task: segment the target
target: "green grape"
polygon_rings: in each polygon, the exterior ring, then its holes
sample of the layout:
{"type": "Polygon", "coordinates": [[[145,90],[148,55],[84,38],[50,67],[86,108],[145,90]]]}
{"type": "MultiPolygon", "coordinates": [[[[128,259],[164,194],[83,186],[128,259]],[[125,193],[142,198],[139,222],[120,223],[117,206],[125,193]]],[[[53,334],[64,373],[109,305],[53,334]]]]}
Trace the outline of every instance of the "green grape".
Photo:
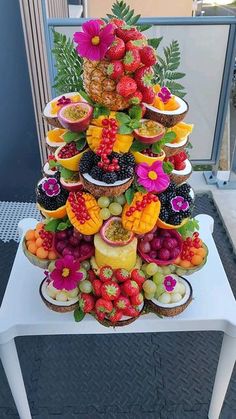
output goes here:
{"type": "Polygon", "coordinates": [[[88,260],[84,260],[86,261],[81,262],[81,267],[85,269],[87,272],[90,268],[90,262],[88,260]]]}
{"type": "Polygon", "coordinates": [[[79,288],[81,292],[88,293],[88,295],[91,291],[92,293],[92,285],[90,281],[85,279],[85,280],[80,281],[79,284],[79,288]]]}
{"type": "Polygon", "coordinates": [[[165,290],[163,285],[161,284],[157,285],[157,286],[155,294],[155,298],[158,299],[160,295],[164,293],[165,290]]]}
{"type": "Polygon", "coordinates": [[[144,293],[152,294],[150,293],[155,294],[157,286],[156,285],[152,280],[146,280],[143,284],[143,290],[146,292],[144,293]]]}
{"type": "Polygon", "coordinates": [[[83,276],[81,280],[85,280],[87,277],[87,272],[84,268],[80,268],[78,271],[78,272],[83,274],[83,276]]]}
{"type": "Polygon", "coordinates": [[[174,265],[169,265],[169,270],[170,268],[171,273],[174,273],[176,269],[176,266],[174,265]]]}
{"type": "Polygon", "coordinates": [[[121,205],[115,202],[113,204],[112,202],[109,206],[109,210],[112,215],[119,215],[121,214],[123,209],[121,205]]]}
{"type": "Polygon", "coordinates": [[[109,198],[105,196],[101,196],[98,200],[97,202],[100,208],[105,208],[109,206],[110,202],[109,198]]]}
{"type": "Polygon", "coordinates": [[[111,214],[108,208],[102,208],[99,213],[100,216],[102,220],[108,220],[106,219],[110,218],[111,214]]]}
{"type": "Polygon", "coordinates": [[[149,293],[145,292],[144,295],[145,299],[150,300],[154,298],[155,294],[156,293],[149,293]]]}
{"type": "Polygon", "coordinates": [[[165,277],[163,273],[157,272],[153,275],[152,281],[153,279],[153,282],[157,285],[161,284],[163,282],[164,278],[165,277]]]}
{"type": "Polygon", "coordinates": [[[152,262],[154,263],[149,263],[146,268],[146,270],[147,274],[151,276],[153,275],[158,271],[156,263],[152,262]]]}
{"type": "Polygon", "coordinates": [[[126,202],[126,199],[124,195],[122,195],[114,197],[114,202],[118,203],[123,206],[126,202]]]}
{"type": "Polygon", "coordinates": [[[157,265],[156,272],[162,273],[162,267],[157,265]]]}
{"type": "Polygon", "coordinates": [[[145,276],[149,278],[150,277],[152,276],[150,274],[149,276],[147,272],[146,269],[148,265],[149,264],[143,264],[141,268],[141,269],[145,274],[145,276]]]}
{"type": "Polygon", "coordinates": [[[182,276],[183,274],[184,276],[186,272],[187,271],[180,268],[177,268],[176,270],[176,274],[182,276]]]}
{"type": "Polygon", "coordinates": [[[169,275],[171,272],[170,268],[168,266],[164,266],[162,269],[162,273],[165,275],[169,275]]]}

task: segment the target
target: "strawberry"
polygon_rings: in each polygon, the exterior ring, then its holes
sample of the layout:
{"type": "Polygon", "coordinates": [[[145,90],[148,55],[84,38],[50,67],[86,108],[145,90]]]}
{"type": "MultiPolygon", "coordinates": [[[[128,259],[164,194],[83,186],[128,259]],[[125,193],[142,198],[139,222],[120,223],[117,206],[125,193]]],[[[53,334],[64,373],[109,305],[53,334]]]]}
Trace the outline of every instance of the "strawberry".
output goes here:
{"type": "Polygon", "coordinates": [[[131,304],[134,306],[138,306],[143,303],[144,299],[143,294],[141,293],[136,294],[138,295],[131,296],[130,301],[131,299],[131,304]]]}
{"type": "Polygon", "coordinates": [[[127,97],[134,93],[137,89],[137,85],[134,79],[128,76],[123,76],[117,84],[116,89],[118,94],[119,94],[124,97],[127,97]]]}
{"type": "Polygon", "coordinates": [[[129,104],[132,105],[139,105],[142,101],[142,93],[138,90],[134,93],[129,97],[128,96],[129,102],[129,104]]]}
{"type": "Polygon", "coordinates": [[[114,28],[120,27],[125,25],[125,21],[121,20],[122,19],[113,18],[108,22],[114,25],[116,27],[114,28]]]}
{"type": "Polygon", "coordinates": [[[184,170],[186,166],[186,164],[183,160],[183,162],[175,163],[175,170],[184,170]]]}
{"type": "Polygon", "coordinates": [[[101,287],[101,294],[103,299],[110,301],[117,299],[119,296],[121,291],[119,286],[116,282],[112,281],[107,281],[103,283],[101,287]]]}
{"type": "Polygon", "coordinates": [[[132,40],[127,42],[125,46],[126,46],[126,51],[132,50],[134,49],[138,49],[140,52],[140,49],[147,45],[147,40],[145,39],[140,39],[136,40],[132,40]]]}
{"type": "Polygon", "coordinates": [[[107,68],[107,73],[109,76],[111,78],[115,80],[119,79],[121,77],[124,75],[124,67],[122,62],[117,60],[115,61],[111,61],[107,68]]]}
{"type": "Polygon", "coordinates": [[[104,20],[100,19],[96,19],[96,20],[100,26],[100,28],[101,28],[106,25],[106,22],[104,20]]]}
{"type": "Polygon", "coordinates": [[[92,269],[89,269],[87,272],[88,277],[87,279],[91,282],[92,282],[97,279],[96,275],[92,269]]]}
{"type": "Polygon", "coordinates": [[[153,47],[152,47],[148,45],[146,46],[145,46],[139,51],[140,53],[140,58],[142,63],[146,66],[150,66],[154,65],[157,61],[156,53],[153,47]]]}
{"type": "Polygon", "coordinates": [[[125,281],[123,285],[123,289],[126,295],[129,296],[133,296],[138,294],[139,292],[139,287],[137,283],[133,280],[128,279],[128,280],[125,281]]]}
{"type": "Polygon", "coordinates": [[[114,273],[115,277],[118,281],[119,282],[123,282],[130,278],[130,275],[128,271],[124,269],[120,268],[118,269],[116,269],[114,273]]]}
{"type": "Polygon", "coordinates": [[[121,295],[115,300],[114,305],[115,307],[120,310],[123,310],[131,305],[130,302],[129,298],[125,296],[121,295]]]}
{"type": "Polygon", "coordinates": [[[142,118],[143,118],[146,112],[146,106],[142,103],[139,105],[141,106],[142,114],[142,118]]]}
{"type": "Polygon", "coordinates": [[[123,316],[123,312],[119,310],[115,309],[114,308],[109,316],[110,321],[114,324],[121,320],[122,316],[123,316]]]}
{"type": "Polygon", "coordinates": [[[132,40],[142,39],[143,37],[143,36],[135,27],[131,27],[127,25],[123,26],[116,29],[116,35],[120,38],[125,42],[132,40]]]}
{"type": "Polygon", "coordinates": [[[123,314],[130,317],[135,317],[139,316],[140,313],[139,312],[135,307],[130,306],[128,307],[124,310],[123,309],[123,314]]]}
{"type": "Polygon", "coordinates": [[[143,102],[148,104],[152,104],[154,100],[155,96],[155,94],[152,88],[153,87],[146,87],[142,88],[143,102]]]}
{"type": "Polygon", "coordinates": [[[100,298],[96,301],[95,306],[96,313],[110,313],[112,311],[113,307],[113,305],[111,301],[108,301],[102,298],[100,298]]]}
{"type": "Polygon", "coordinates": [[[138,87],[142,92],[142,88],[146,87],[150,87],[152,84],[152,80],[154,73],[152,67],[148,67],[144,66],[135,71],[135,73],[134,78],[137,84],[138,87]]]}
{"type": "Polygon", "coordinates": [[[138,269],[133,269],[131,273],[131,279],[135,281],[139,286],[139,289],[142,289],[142,285],[144,282],[146,278],[144,272],[138,269]]]}
{"type": "Polygon", "coordinates": [[[113,275],[113,271],[111,267],[107,265],[108,266],[104,266],[100,269],[99,276],[100,280],[103,282],[107,281],[111,279],[113,275]]]}
{"type": "Polygon", "coordinates": [[[94,298],[91,294],[81,293],[79,297],[79,305],[81,310],[85,313],[89,313],[93,310],[95,302],[94,298]]]}
{"type": "Polygon", "coordinates": [[[106,313],[104,312],[95,311],[96,313],[96,317],[97,315],[98,320],[103,321],[105,319],[106,313]]]}
{"type": "Polygon", "coordinates": [[[93,288],[93,292],[95,296],[99,297],[103,294],[101,294],[101,289],[102,283],[99,279],[95,279],[92,283],[93,288]]]}
{"type": "Polygon", "coordinates": [[[125,44],[123,40],[119,38],[116,37],[115,39],[108,50],[105,57],[112,61],[113,60],[117,60],[122,59],[125,53],[125,44]]]}
{"type": "Polygon", "coordinates": [[[134,50],[127,51],[123,59],[124,70],[127,72],[134,72],[140,65],[140,58],[139,51],[136,49],[132,49],[134,50]]]}

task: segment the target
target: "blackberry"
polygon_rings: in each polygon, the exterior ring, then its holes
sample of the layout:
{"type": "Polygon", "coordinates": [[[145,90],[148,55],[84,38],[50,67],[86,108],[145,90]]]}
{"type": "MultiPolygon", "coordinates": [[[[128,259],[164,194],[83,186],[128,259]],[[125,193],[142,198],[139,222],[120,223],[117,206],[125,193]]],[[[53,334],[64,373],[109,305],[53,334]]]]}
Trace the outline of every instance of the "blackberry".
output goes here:
{"type": "Polygon", "coordinates": [[[180,213],[184,219],[185,218],[190,217],[192,212],[191,209],[189,209],[185,211],[181,211],[180,213]]]}
{"type": "Polygon", "coordinates": [[[182,184],[182,185],[178,187],[177,192],[179,194],[183,196],[184,197],[188,197],[189,195],[190,189],[191,191],[191,186],[187,183],[186,183],[182,184]]]}
{"type": "Polygon", "coordinates": [[[129,178],[133,176],[134,174],[134,169],[131,167],[127,167],[123,166],[123,168],[122,166],[118,173],[118,179],[121,180],[129,178]]]}
{"type": "Polygon", "coordinates": [[[60,184],[60,172],[58,171],[56,171],[52,177],[54,177],[60,184]]]}
{"type": "Polygon", "coordinates": [[[103,172],[104,171],[100,168],[96,166],[94,166],[91,171],[90,174],[94,179],[98,180],[102,180],[103,172]]]}
{"type": "Polygon", "coordinates": [[[166,209],[168,208],[162,207],[160,213],[160,215],[159,216],[162,221],[167,222],[167,221],[169,217],[169,211],[166,209]]]}
{"type": "Polygon", "coordinates": [[[80,172],[83,173],[89,173],[92,168],[94,164],[94,153],[91,151],[87,151],[89,152],[84,153],[80,160],[79,167],[80,172]]]}
{"type": "Polygon", "coordinates": [[[116,182],[117,180],[117,174],[114,172],[107,172],[104,176],[103,174],[102,181],[108,184],[112,184],[116,182]]]}
{"type": "Polygon", "coordinates": [[[165,192],[175,192],[177,188],[177,186],[174,182],[170,182],[169,186],[168,187],[165,192]]]}
{"type": "Polygon", "coordinates": [[[36,198],[39,205],[48,210],[55,210],[59,208],[61,206],[65,205],[67,199],[69,194],[65,189],[61,189],[61,191],[59,195],[50,197],[42,190],[42,185],[39,185],[37,189],[37,194],[36,198]]]}
{"type": "Polygon", "coordinates": [[[182,222],[183,216],[179,213],[177,214],[171,215],[169,218],[168,223],[174,225],[178,225],[182,222]]]}
{"type": "Polygon", "coordinates": [[[165,196],[165,201],[166,203],[170,203],[171,199],[173,199],[176,195],[177,194],[173,191],[167,191],[169,192],[165,192],[166,198],[165,196]]]}
{"type": "Polygon", "coordinates": [[[94,157],[93,162],[96,167],[98,163],[99,162],[101,161],[101,157],[99,155],[95,154],[94,153],[94,157]]]}
{"type": "Polygon", "coordinates": [[[121,159],[121,165],[124,166],[129,166],[134,167],[135,165],[135,160],[134,156],[130,153],[124,153],[121,159]]]}
{"type": "Polygon", "coordinates": [[[109,156],[110,161],[111,160],[114,158],[115,158],[119,160],[121,157],[122,159],[122,155],[121,154],[116,152],[112,152],[109,156]]]}
{"type": "Polygon", "coordinates": [[[163,204],[167,202],[168,200],[166,194],[167,193],[160,193],[158,196],[158,197],[161,202],[161,204],[163,204]]]}

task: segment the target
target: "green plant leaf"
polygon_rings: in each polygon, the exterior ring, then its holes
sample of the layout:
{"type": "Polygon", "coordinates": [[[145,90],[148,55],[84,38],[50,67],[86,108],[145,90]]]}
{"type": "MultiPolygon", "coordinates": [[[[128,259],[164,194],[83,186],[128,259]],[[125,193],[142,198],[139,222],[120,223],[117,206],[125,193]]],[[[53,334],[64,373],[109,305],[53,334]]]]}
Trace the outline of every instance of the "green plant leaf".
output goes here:
{"type": "Polygon", "coordinates": [[[161,141],[157,141],[156,143],[152,144],[152,145],[151,149],[153,153],[158,154],[160,154],[162,151],[161,146],[161,144],[162,146],[161,141]]]}
{"type": "Polygon", "coordinates": [[[136,105],[132,106],[129,110],[129,115],[131,119],[134,119],[139,121],[141,119],[142,115],[142,109],[139,105],[136,105]]]}
{"type": "Polygon", "coordinates": [[[64,142],[69,143],[73,141],[76,141],[79,137],[79,133],[68,131],[62,135],[64,142]]]}
{"type": "Polygon", "coordinates": [[[130,134],[134,131],[133,130],[129,125],[121,125],[119,128],[118,132],[121,134],[130,134]]]}
{"type": "Polygon", "coordinates": [[[109,116],[110,112],[110,110],[106,107],[102,105],[98,104],[99,105],[95,105],[93,113],[93,118],[95,118],[95,119],[99,117],[100,116],[104,115],[105,116],[109,116]]]}
{"type": "Polygon", "coordinates": [[[85,316],[85,314],[79,307],[75,309],[74,312],[74,318],[76,322],[78,322],[82,321],[85,316]]]}
{"type": "Polygon", "coordinates": [[[166,132],[164,136],[165,143],[166,142],[172,142],[176,137],[176,133],[173,131],[168,131],[170,132],[166,132]]]}
{"type": "Polygon", "coordinates": [[[85,147],[86,143],[86,138],[82,138],[76,141],[76,147],[78,151],[84,150],[82,149],[85,147]]]}
{"type": "Polygon", "coordinates": [[[163,38],[164,37],[160,37],[158,38],[154,38],[148,39],[148,45],[152,46],[155,49],[157,49],[163,38]]]}
{"type": "Polygon", "coordinates": [[[60,231],[65,231],[63,230],[67,229],[67,223],[63,222],[60,222],[57,227],[57,230],[60,231]]]}
{"type": "Polygon", "coordinates": [[[136,151],[141,152],[147,148],[147,145],[137,140],[134,140],[134,141],[131,146],[130,151],[136,151]]]}
{"type": "Polygon", "coordinates": [[[137,182],[136,187],[137,191],[143,193],[147,193],[147,191],[141,184],[140,186],[137,182]]]}
{"type": "Polygon", "coordinates": [[[80,89],[79,93],[89,104],[94,105],[94,103],[90,97],[89,97],[85,91],[81,90],[80,89]]]}
{"type": "Polygon", "coordinates": [[[132,202],[134,197],[135,190],[131,187],[130,188],[126,190],[125,195],[126,200],[129,206],[132,202]]]}
{"type": "Polygon", "coordinates": [[[174,167],[172,163],[167,161],[165,162],[164,160],[163,165],[163,169],[166,174],[169,174],[173,171],[174,167]]]}
{"type": "Polygon", "coordinates": [[[116,114],[116,118],[120,124],[128,124],[131,120],[130,116],[125,113],[121,112],[117,112],[116,114]]]}
{"type": "Polygon", "coordinates": [[[60,166],[60,172],[62,177],[66,180],[68,180],[72,178],[74,174],[74,172],[62,166],[60,166]]]}
{"type": "Polygon", "coordinates": [[[58,167],[61,165],[55,160],[50,159],[48,162],[49,164],[49,168],[52,169],[56,167],[58,167]]]}
{"type": "Polygon", "coordinates": [[[130,128],[135,129],[139,128],[140,126],[141,128],[141,122],[137,121],[139,120],[135,120],[133,121],[129,124],[130,128]]]}
{"type": "Polygon", "coordinates": [[[181,235],[185,240],[187,237],[191,237],[194,232],[194,231],[199,230],[199,222],[194,218],[192,219],[191,219],[181,227],[176,230],[181,234],[181,235]]]}
{"type": "Polygon", "coordinates": [[[136,24],[136,22],[140,19],[140,15],[136,15],[134,14],[134,10],[130,8],[131,7],[124,2],[126,1],[119,1],[117,0],[112,6],[112,14],[107,14],[107,15],[109,19],[116,18],[120,19],[125,21],[126,24],[131,26],[136,24]]]}
{"type": "Polygon", "coordinates": [[[50,219],[46,221],[45,228],[46,231],[52,232],[56,232],[58,224],[60,223],[60,219],[51,219],[50,217],[50,219]]]}

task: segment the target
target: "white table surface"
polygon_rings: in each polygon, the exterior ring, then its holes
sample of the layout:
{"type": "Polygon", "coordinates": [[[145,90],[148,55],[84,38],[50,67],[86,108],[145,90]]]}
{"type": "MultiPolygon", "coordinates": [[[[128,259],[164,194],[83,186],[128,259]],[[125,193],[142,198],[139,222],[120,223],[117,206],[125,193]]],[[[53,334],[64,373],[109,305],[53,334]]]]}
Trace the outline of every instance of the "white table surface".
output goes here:
{"type": "MultiPolygon", "coordinates": [[[[124,327],[108,328],[101,325],[92,316],[88,315],[79,323],[74,322],[73,312],[64,314],[53,312],[46,307],[39,295],[39,286],[44,277],[43,270],[32,265],[24,255],[20,242],[0,311],[0,343],[4,343],[17,336],[27,335],[54,334],[85,334],[118,333],[159,332],[204,330],[221,330],[234,338],[236,334],[236,307],[235,300],[211,234],[213,229],[213,219],[207,215],[197,215],[200,225],[200,236],[207,245],[209,250],[208,260],[205,266],[198,272],[186,277],[191,283],[193,288],[193,301],[183,313],[175,317],[159,319],[155,314],[144,315],[131,324],[124,327]]],[[[31,219],[25,219],[20,222],[20,229],[24,232],[30,228],[34,228],[37,220],[31,219]]]]}

